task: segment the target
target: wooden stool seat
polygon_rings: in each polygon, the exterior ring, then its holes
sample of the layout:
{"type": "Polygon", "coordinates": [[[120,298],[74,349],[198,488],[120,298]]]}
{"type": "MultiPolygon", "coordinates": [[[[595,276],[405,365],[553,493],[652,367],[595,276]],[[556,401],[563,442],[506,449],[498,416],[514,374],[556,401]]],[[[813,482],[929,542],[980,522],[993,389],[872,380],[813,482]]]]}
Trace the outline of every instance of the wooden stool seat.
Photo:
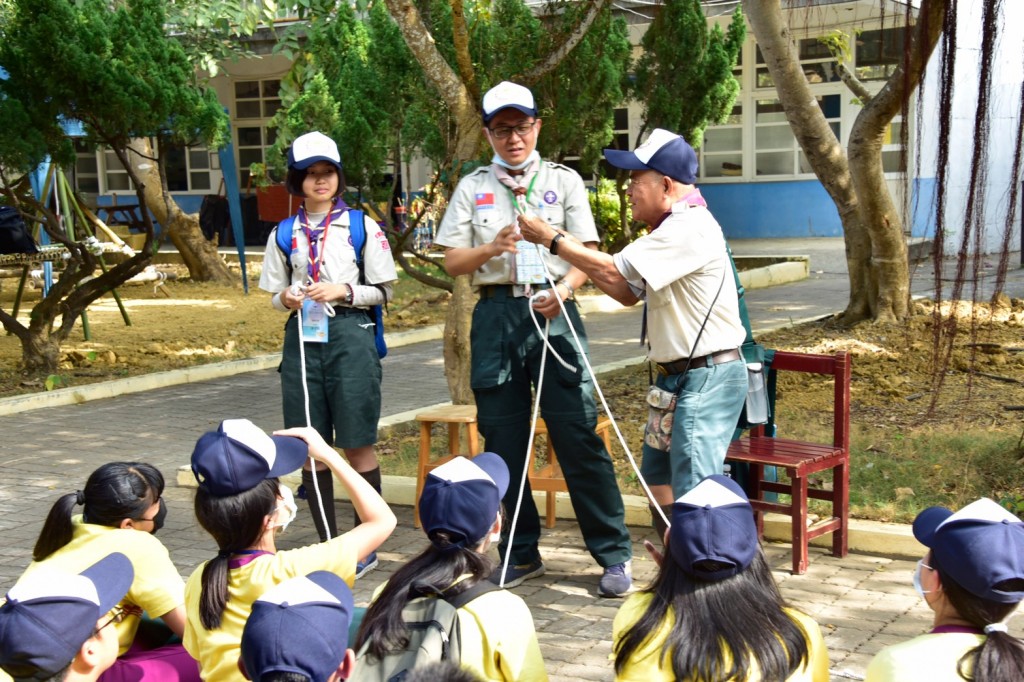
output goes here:
{"type": "MultiPolygon", "coordinates": [[[[532,467],[528,477],[532,490],[546,493],[546,507],[545,526],[550,529],[554,527],[556,516],[556,492],[568,492],[565,480],[549,435],[546,446],[546,461],[543,465],[532,467]]],[[[612,422],[607,418],[601,418],[594,431],[602,438],[606,449],[610,451],[610,439],[609,430],[612,422]]],[[[542,418],[538,418],[535,435],[548,435],[547,425],[542,418]]]]}
{"type": "Polygon", "coordinates": [[[462,454],[472,457],[480,452],[475,405],[449,405],[431,409],[417,414],[414,419],[420,423],[420,439],[418,457],[416,491],[414,507],[414,524],[417,529],[421,526],[418,511],[418,504],[427,473],[455,457],[462,454]],[[431,459],[431,428],[436,423],[448,424],[448,454],[436,459],[431,459]],[[468,451],[461,451],[461,430],[465,428],[468,451]]]}

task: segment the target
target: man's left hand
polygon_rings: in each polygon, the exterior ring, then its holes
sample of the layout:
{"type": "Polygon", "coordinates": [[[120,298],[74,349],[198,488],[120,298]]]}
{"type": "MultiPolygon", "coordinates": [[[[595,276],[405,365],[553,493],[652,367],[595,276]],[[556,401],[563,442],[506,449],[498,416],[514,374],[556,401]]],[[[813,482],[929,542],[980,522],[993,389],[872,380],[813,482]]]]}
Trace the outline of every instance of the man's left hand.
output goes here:
{"type": "Polygon", "coordinates": [[[521,234],[521,238],[532,243],[539,244],[546,247],[550,247],[550,242],[558,232],[541,218],[536,216],[528,216],[520,214],[518,217],[518,222],[521,234]]]}
{"type": "Polygon", "coordinates": [[[566,288],[561,285],[557,285],[554,289],[543,290],[549,294],[540,300],[535,299],[532,303],[532,309],[540,314],[546,319],[550,320],[555,318],[561,314],[561,308],[558,299],[566,300],[568,293],[566,288]]]}

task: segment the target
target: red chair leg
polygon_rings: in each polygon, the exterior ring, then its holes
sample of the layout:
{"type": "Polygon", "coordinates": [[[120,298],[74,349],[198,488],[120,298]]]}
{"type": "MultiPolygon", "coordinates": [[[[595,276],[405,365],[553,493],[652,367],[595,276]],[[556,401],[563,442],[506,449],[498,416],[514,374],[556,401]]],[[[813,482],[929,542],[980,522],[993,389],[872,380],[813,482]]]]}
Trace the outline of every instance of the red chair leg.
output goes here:
{"type": "Polygon", "coordinates": [[[841,558],[847,556],[848,552],[849,506],[849,460],[845,460],[838,466],[833,468],[833,515],[840,519],[840,527],[833,534],[833,555],[841,558]]]}
{"type": "Polygon", "coordinates": [[[809,561],[807,527],[808,482],[805,476],[797,477],[795,472],[790,472],[791,479],[792,501],[791,515],[792,521],[792,543],[793,573],[799,575],[806,572],[809,561]]]}

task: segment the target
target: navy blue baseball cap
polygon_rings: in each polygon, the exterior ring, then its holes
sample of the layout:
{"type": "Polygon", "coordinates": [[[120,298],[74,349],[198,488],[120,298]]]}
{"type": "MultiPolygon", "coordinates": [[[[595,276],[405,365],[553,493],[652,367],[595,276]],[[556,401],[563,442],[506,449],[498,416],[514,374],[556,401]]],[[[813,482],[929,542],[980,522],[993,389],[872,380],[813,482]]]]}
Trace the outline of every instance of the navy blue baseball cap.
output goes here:
{"type": "Polygon", "coordinates": [[[428,534],[436,530],[445,530],[461,536],[462,540],[456,543],[460,546],[475,546],[489,533],[509,484],[509,474],[507,465],[499,455],[492,453],[482,453],[472,458],[457,457],[429,472],[425,481],[419,503],[419,514],[424,532],[428,534]]]}
{"type": "Polygon", "coordinates": [[[134,579],[133,565],[123,553],[111,553],[80,573],[72,574],[48,566],[39,568],[23,578],[7,593],[6,601],[0,608],[0,667],[14,678],[49,679],[69,665],[77,655],[83,644],[95,633],[97,622],[124,598],[134,579]]]}
{"type": "Polygon", "coordinates": [[[609,149],[604,149],[603,153],[608,163],[614,167],[629,170],[654,170],[685,184],[695,184],[698,170],[698,162],[696,153],[683,137],[663,129],[658,128],[653,130],[645,142],[632,151],[609,149]]]}
{"type": "Polygon", "coordinates": [[[300,170],[306,169],[318,161],[325,161],[334,165],[340,170],[342,166],[340,154],[336,143],[329,137],[320,132],[311,132],[300,136],[293,141],[288,153],[288,167],[300,170]]]}
{"type": "Polygon", "coordinates": [[[327,680],[347,656],[349,630],[354,608],[353,596],[349,587],[340,576],[327,571],[316,571],[305,576],[289,579],[273,587],[254,602],[241,637],[241,655],[248,677],[254,681],[271,672],[290,672],[304,675],[311,680],[327,680]]]}
{"type": "Polygon", "coordinates": [[[931,507],[919,513],[913,524],[913,535],[929,549],[944,574],[975,596],[999,603],[1016,603],[1024,600],[1024,591],[1016,590],[1006,591],[996,587],[1002,582],[1013,579],[1024,580],[1024,525],[1018,517],[990,499],[982,498],[956,512],[940,507],[931,507]]]}
{"type": "Polygon", "coordinates": [[[507,108],[515,109],[528,116],[537,117],[537,111],[534,97],[531,91],[525,87],[508,81],[503,81],[491,89],[484,95],[482,103],[483,115],[483,123],[489,123],[497,113],[507,108]]]}
{"type": "Polygon", "coordinates": [[[191,467],[200,488],[217,497],[233,495],[252,489],[264,479],[278,477],[296,470],[302,466],[308,455],[308,447],[305,441],[297,437],[269,435],[247,419],[232,419],[222,421],[217,430],[205,433],[198,439],[191,457],[191,467]]]}
{"type": "Polygon", "coordinates": [[[731,478],[719,474],[707,477],[673,504],[672,521],[669,538],[669,548],[674,561],[688,574],[712,581],[720,580],[741,572],[751,564],[758,550],[759,539],[751,505],[743,489],[731,478]],[[696,565],[705,561],[714,561],[724,566],[716,571],[701,570],[696,565]]]}

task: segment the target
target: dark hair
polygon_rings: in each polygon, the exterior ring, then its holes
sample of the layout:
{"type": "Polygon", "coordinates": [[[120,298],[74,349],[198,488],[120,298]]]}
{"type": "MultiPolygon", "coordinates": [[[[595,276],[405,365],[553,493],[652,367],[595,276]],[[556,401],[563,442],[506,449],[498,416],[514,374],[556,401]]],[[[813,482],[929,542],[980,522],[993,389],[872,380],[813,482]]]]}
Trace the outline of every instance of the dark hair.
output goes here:
{"type": "MultiPolygon", "coordinates": [[[[962,678],[976,682],[1018,682],[1024,678],[1024,642],[1006,632],[995,631],[987,635],[982,643],[965,653],[958,662],[957,671],[962,678]]],[[[930,566],[938,572],[944,594],[959,616],[976,627],[983,629],[987,625],[1004,621],[1017,607],[1019,603],[1000,603],[977,596],[969,592],[943,571],[933,553],[930,566]]],[[[1014,579],[996,583],[995,588],[1007,591],[1019,591],[1024,589],[1024,580],[1014,579]]]]}
{"type": "MultiPolygon", "coordinates": [[[[289,167],[285,181],[285,185],[288,192],[293,195],[301,197],[305,197],[302,186],[305,179],[308,173],[309,168],[303,169],[298,169],[289,167]]],[[[335,169],[338,177],[338,194],[340,196],[345,191],[346,185],[345,177],[342,168],[331,162],[327,162],[335,169]]]]}
{"type": "Polygon", "coordinates": [[[481,678],[471,671],[460,666],[448,660],[441,660],[418,666],[413,669],[403,678],[403,682],[482,682],[481,678]]]}
{"type": "Polygon", "coordinates": [[[200,524],[216,541],[219,549],[217,556],[207,562],[201,575],[201,590],[199,607],[201,624],[208,630],[219,629],[224,608],[228,599],[228,563],[232,553],[250,547],[258,541],[264,530],[264,519],[275,509],[278,492],[278,478],[270,478],[262,481],[252,489],[237,494],[220,497],[211,494],[201,487],[197,490],[194,506],[196,516],[200,524]]]}
{"type": "MultiPolygon", "coordinates": [[[[644,613],[615,645],[615,671],[621,673],[641,646],[670,618],[673,624],[661,651],[661,668],[665,657],[670,657],[672,670],[676,679],[699,679],[703,680],[748,679],[756,668],[764,680],[786,680],[800,667],[807,666],[809,657],[808,634],[794,618],[784,610],[785,603],[772,576],[760,546],[751,565],[736,575],[713,581],[690,575],[683,571],[667,552],[654,583],[644,591],[653,595],[644,613]]],[[[711,572],[724,568],[719,562],[707,561],[696,565],[697,570],[711,572]]]]}
{"type": "Polygon", "coordinates": [[[312,682],[309,677],[301,673],[286,671],[271,671],[260,676],[256,682],[312,682]]]}
{"type": "Polygon", "coordinates": [[[361,623],[354,648],[359,651],[365,642],[370,642],[368,653],[381,660],[388,652],[404,648],[409,642],[408,629],[402,617],[402,611],[408,601],[420,595],[411,588],[412,584],[428,585],[450,597],[458,594],[488,578],[494,568],[494,561],[472,548],[456,546],[463,536],[439,529],[430,534],[431,544],[392,575],[381,592],[368,608],[361,623]],[[467,578],[453,585],[458,578],[466,573],[467,578]]]}
{"type": "Polygon", "coordinates": [[[164,491],[164,478],[158,469],[149,464],[133,462],[111,462],[101,466],[90,475],[83,490],[63,495],[54,503],[45,521],[33,551],[33,558],[37,561],[43,560],[71,541],[73,535],[72,514],[76,504],[84,504],[84,522],[118,528],[124,519],[137,519],[143,517],[148,508],[158,501],[164,491]]]}

